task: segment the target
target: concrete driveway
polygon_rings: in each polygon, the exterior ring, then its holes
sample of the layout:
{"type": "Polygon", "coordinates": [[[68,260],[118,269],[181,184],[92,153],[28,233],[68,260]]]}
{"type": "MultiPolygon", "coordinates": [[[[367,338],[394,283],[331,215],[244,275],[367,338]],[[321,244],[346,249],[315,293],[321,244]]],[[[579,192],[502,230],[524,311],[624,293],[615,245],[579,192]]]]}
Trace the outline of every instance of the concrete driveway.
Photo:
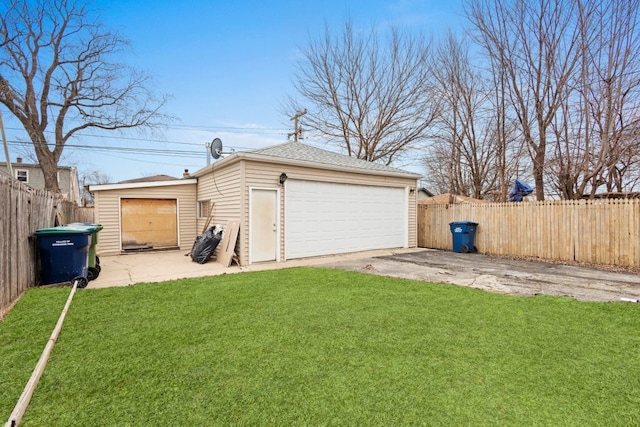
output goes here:
{"type": "Polygon", "coordinates": [[[377,256],[360,260],[344,260],[329,264],[330,267],[366,272],[379,275],[471,287],[498,293],[528,296],[543,295],[565,296],[586,301],[620,301],[637,302],[640,298],[640,276],[636,274],[606,271],[585,267],[533,261],[519,260],[476,254],[464,254],[438,250],[422,249],[417,251],[377,256]]]}
{"type": "Polygon", "coordinates": [[[471,287],[499,293],[529,296],[540,295],[568,296],[579,300],[602,301],[640,300],[640,276],[636,274],[605,271],[583,267],[502,258],[477,254],[462,254],[446,251],[415,248],[409,249],[383,250],[289,261],[281,263],[260,263],[242,267],[236,265],[226,268],[212,260],[202,265],[195,263],[181,251],[153,252],[101,257],[102,272],[96,280],[89,282],[88,289],[129,285],[142,282],[158,282],[183,278],[198,277],[305,266],[319,266],[343,269],[379,275],[471,287]]]}
{"type": "Polygon", "coordinates": [[[211,276],[244,272],[269,270],[305,266],[314,266],[332,264],[340,261],[345,262],[353,262],[374,257],[387,256],[412,252],[417,249],[399,249],[395,250],[382,250],[363,252],[358,253],[302,259],[278,263],[274,262],[258,263],[241,267],[235,264],[227,268],[212,260],[203,265],[193,262],[189,256],[185,256],[186,251],[166,251],[142,252],[111,256],[100,256],[101,271],[97,279],[89,282],[87,289],[93,289],[109,287],[127,286],[138,283],[147,282],[153,283],[184,278],[211,276]]]}

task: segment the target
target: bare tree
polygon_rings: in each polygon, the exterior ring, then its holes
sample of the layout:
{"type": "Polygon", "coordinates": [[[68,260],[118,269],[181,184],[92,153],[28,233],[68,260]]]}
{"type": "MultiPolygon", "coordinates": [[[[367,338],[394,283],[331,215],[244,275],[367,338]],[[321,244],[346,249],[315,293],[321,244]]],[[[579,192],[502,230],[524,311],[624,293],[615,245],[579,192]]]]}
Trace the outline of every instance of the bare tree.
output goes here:
{"type": "Polygon", "coordinates": [[[152,92],[149,78],[133,69],[114,61],[129,43],[116,34],[107,31],[91,18],[92,12],[84,0],[0,0],[0,101],[20,122],[29,136],[45,178],[45,186],[49,191],[59,192],[56,173],[59,159],[67,142],[82,129],[93,128],[111,130],[157,126],[162,117],[159,111],[166,101],[166,97],[157,98],[152,92]]]}
{"type": "Polygon", "coordinates": [[[302,101],[291,100],[292,110],[299,110],[303,102],[308,112],[302,119],[305,126],[346,150],[347,154],[358,158],[390,164],[395,158],[427,138],[430,125],[439,112],[439,107],[431,95],[432,88],[429,44],[421,37],[413,37],[392,28],[388,39],[380,40],[379,32],[374,28],[368,33],[361,33],[354,30],[352,24],[347,21],[341,35],[334,38],[327,27],[323,38],[310,42],[293,77],[293,83],[302,101]]]}
{"type": "Polygon", "coordinates": [[[438,90],[436,95],[442,108],[442,114],[433,122],[437,125],[433,144],[429,147],[426,159],[427,175],[437,188],[455,194],[459,194],[481,199],[490,198],[496,200],[506,201],[506,181],[514,176],[520,155],[514,146],[516,132],[513,124],[505,124],[506,115],[496,95],[496,83],[490,78],[486,78],[487,73],[470,62],[468,46],[450,34],[437,50],[436,60],[439,65],[434,72],[438,90]]]}
{"type": "Polygon", "coordinates": [[[640,29],[639,24],[640,2],[636,0],[620,2],[603,2],[595,0],[579,0],[575,18],[579,24],[580,40],[578,47],[580,66],[575,75],[572,90],[565,93],[561,114],[557,115],[554,125],[554,131],[559,142],[556,148],[550,169],[557,178],[557,186],[563,198],[574,199],[587,195],[594,196],[602,185],[609,191],[625,189],[624,177],[633,169],[638,157],[638,150],[634,140],[634,132],[640,125],[640,60],[637,53],[640,49],[640,29]]]}
{"type": "Polygon", "coordinates": [[[575,2],[570,0],[468,0],[466,11],[467,15],[477,31],[477,39],[493,60],[499,63],[505,72],[511,104],[517,117],[522,135],[528,146],[532,162],[537,200],[544,200],[545,194],[544,168],[548,147],[548,138],[552,122],[562,103],[564,90],[577,65],[578,55],[575,47],[579,40],[574,19],[575,2]]]}
{"type": "Polygon", "coordinates": [[[93,195],[89,192],[88,188],[90,185],[107,184],[111,182],[111,178],[108,174],[96,169],[86,171],[80,174],[81,189],[81,199],[84,206],[93,203],[93,195]]]}
{"type": "Polygon", "coordinates": [[[640,190],[640,124],[636,118],[635,125],[628,127],[620,133],[620,142],[617,146],[613,156],[616,161],[609,164],[606,170],[606,192],[631,192],[640,190]]]}

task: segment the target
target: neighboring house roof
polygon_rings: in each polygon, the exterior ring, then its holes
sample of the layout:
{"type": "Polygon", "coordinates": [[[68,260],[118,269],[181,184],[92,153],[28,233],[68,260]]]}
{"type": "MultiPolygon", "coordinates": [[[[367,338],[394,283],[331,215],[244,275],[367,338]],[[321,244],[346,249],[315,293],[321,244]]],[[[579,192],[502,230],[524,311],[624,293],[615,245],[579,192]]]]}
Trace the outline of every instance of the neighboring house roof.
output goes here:
{"type": "MultiPolygon", "coordinates": [[[[327,169],[382,175],[405,177],[419,179],[421,175],[384,165],[333,152],[298,142],[289,142],[247,152],[236,152],[216,163],[218,165],[244,159],[263,161],[276,163],[316,167],[322,166],[327,169]]],[[[211,167],[207,167],[196,172],[193,176],[199,176],[205,173],[211,167]]]]}
{"type": "Polygon", "coordinates": [[[89,192],[111,190],[117,190],[137,188],[152,188],[183,185],[193,185],[197,184],[197,179],[179,179],[168,177],[171,179],[159,181],[140,181],[134,180],[124,181],[120,183],[112,184],[105,184],[89,185],[89,192]]]}
{"type": "MultiPolygon", "coordinates": [[[[18,162],[11,162],[12,167],[15,169],[27,168],[30,169],[41,169],[40,165],[38,164],[24,163],[22,161],[18,162]]],[[[59,166],[58,165],[57,170],[68,170],[77,169],[73,166],[59,166]]],[[[7,163],[3,161],[4,162],[0,162],[0,166],[7,167],[7,163]]]]}
{"type": "Polygon", "coordinates": [[[433,193],[424,187],[420,187],[417,189],[419,196],[422,195],[424,196],[420,197],[418,198],[421,199],[428,197],[431,197],[436,196],[433,193]]]}
{"type": "Polygon", "coordinates": [[[120,181],[119,184],[134,183],[155,182],[166,181],[177,180],[178,178],[167,175],[159,174],[161,175],[156,175],[145,177],[120,181]]]}
{"type": "Polygon", "coordinates": [[[455,195],[448,193],[437,195],[437,196],[425,198],[418,201],[418,204],[450,204],[467,203],[471,204],[480,203],[485,203],[484,200],[472,198],[467,196],[455,195]]]}
{"type": "Polygon", "coordinates": [[[640,198],[640,192],[607,192],[605,193],[600,193],[593,196],[589,195],[584,195],[580,198],[585,199],[592,199],[590,198],[598,199],[633,199],[640,198]]]}

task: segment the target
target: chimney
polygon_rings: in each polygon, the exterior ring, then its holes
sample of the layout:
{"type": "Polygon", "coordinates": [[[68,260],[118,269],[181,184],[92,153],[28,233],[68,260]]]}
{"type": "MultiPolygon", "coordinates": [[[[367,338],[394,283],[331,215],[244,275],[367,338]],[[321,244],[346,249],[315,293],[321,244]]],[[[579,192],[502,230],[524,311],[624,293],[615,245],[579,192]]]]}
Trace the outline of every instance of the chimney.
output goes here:
{"type": "Polygon", "coordinates": [[[189,171],[188,169],[184,169],[183,175],[183,179],[189,179],[190,177],[189,171]]]}
{"type": "Polygon", "coordinates": [[[19,157],[19,155],[16,159],[17,164],[21,164],[22,162],[22,157],[19,157]]]}

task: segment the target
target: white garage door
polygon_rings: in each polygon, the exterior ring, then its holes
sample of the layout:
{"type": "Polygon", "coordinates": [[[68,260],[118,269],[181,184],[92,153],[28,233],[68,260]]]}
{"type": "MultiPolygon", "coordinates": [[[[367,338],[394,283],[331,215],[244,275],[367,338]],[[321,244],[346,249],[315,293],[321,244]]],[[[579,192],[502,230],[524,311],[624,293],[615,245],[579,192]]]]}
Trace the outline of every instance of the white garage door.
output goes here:
{"type": "Polygon", "coordinates": [[[285,186],[285,255],[287,259],[405,246],[408,227],[407,222],[407,202],[404,188],[394,188],[293,180],[289,179],[285,186]]]}

